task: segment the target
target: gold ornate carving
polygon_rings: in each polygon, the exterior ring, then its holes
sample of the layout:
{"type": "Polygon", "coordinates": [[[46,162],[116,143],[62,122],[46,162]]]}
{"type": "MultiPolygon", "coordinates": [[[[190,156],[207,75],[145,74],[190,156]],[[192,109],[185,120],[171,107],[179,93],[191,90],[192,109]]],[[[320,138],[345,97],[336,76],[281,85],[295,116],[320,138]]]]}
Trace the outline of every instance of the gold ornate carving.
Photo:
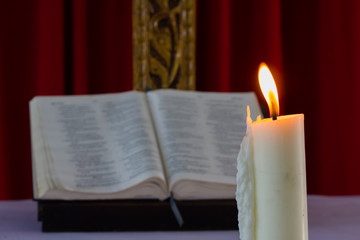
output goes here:
{"type": "Polygon", "coordinates": [[[133,0],[133,86],[135,90],[143,90],[163,88],[171,88],[195,90],[195,0],[133,0]]]}

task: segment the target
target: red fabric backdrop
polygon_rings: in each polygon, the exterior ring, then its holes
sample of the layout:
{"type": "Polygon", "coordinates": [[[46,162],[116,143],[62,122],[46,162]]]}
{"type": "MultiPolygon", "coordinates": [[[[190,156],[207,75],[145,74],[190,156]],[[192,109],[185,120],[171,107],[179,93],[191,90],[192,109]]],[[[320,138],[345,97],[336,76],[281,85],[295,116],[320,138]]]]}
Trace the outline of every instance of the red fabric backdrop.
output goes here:
{"type": "MultiPolygon", "coordinates": [[[[360,78],[356,71],[360,63],[360,1],[322,0],[311,1],[261,0],[246,1],[232,0],[197,0],[197,89],[201,91],[256,91],[261,102],[263,102],[257,82],[257,67],[261,60],[267,62],[275,77],[280,92],[281,114],[305,113],[308,192],[319,194],[360,194],[360,153],[357,149],[360,133],[359,119],[360,114],[357,110],[360,105],[360,78]]],[[[0,199],[32,198],[28,102],[34,95],[50,95],[118,92],[132,89],[131,1],[42,0],[24,1],[0,1],[0,199]]]]}

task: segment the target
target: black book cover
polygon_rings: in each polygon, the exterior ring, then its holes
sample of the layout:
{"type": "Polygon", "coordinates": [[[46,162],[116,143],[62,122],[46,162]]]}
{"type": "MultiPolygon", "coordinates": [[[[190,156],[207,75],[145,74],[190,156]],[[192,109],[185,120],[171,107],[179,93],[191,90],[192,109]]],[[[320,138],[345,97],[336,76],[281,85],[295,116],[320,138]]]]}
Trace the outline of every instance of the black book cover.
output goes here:
{"type": "Polygon", "coordinates": [[[182,217],[183,223],[180,227],[179,220],[174,216],[176,215],[171,207],[170,198],[164,201],[154,200],[123,200],[73,201],[38,200],[38,218],[42,223],[42,230],[45,232],[65,232],[88,231],[140,231],[173,230],[229,230],[238,228],[236,200],[200,200],[176,201],[176,205],[182,217]]]}

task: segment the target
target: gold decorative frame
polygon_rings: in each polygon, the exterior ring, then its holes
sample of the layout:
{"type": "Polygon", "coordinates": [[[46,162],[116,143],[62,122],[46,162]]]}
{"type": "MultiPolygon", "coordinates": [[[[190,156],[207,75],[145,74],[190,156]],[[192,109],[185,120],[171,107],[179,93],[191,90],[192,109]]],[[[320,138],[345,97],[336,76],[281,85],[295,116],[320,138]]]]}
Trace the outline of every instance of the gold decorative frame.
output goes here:
{"type": "Polygon", "coordinates": [[[133,81],[133,89],[143,91],[164,88],[175,88],[180,89],[195,90],[195,4],[196,0],[133,0],[133,81]]]}

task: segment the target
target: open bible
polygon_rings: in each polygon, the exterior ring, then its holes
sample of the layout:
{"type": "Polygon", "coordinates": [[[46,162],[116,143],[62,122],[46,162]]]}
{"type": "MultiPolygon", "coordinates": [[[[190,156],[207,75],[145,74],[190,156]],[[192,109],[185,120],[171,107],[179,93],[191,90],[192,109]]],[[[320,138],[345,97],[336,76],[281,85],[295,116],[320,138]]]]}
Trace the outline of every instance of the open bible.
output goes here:
{"type": "Polygon", "coordinates": [[[246,106],[249,105],[252,110],[253,118],[261,114],[259,105],[254,93],[211,93],[175,90],[157,90],[146,93],[133,91],[123,93],[75,96],[43,97],[35,97],[30,103],[32,153],[34,198],[38,200],[93,200],[126,199],[166,199],[172,192],[176,200],[235,199],[236,157],[239,151],[240,144],[246,130],[246,106]]]}

